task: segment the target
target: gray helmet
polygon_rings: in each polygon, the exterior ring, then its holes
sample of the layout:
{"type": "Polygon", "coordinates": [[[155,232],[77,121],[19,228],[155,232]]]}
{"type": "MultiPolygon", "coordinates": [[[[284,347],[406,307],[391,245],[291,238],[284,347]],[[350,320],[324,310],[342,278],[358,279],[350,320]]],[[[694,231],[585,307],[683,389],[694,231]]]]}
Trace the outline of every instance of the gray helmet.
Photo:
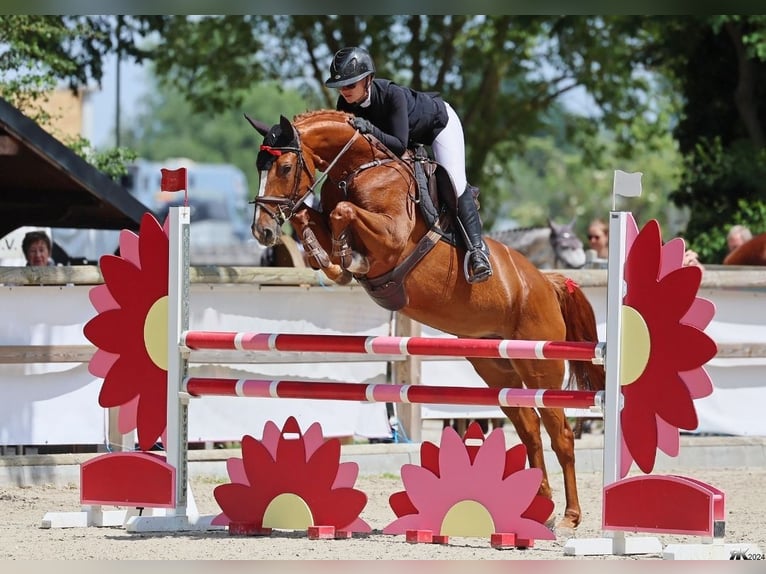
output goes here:
{"type": "Polygon", "coordinates": [[[325,85],[329,88],[337,88],[352,84],[366,77],[375,73],[375,68],[374,63],[368,51],[361,47],[345,47],[336,52],[330,67],[330,77],[325,81],[325,85]]]}

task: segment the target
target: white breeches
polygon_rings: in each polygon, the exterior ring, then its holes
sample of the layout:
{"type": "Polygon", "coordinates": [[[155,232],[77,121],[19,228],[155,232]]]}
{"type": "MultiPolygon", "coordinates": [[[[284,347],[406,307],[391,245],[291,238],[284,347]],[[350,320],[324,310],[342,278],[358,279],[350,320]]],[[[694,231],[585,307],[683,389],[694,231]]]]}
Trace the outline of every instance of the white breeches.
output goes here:
{"type": "Polygon", "coordinates": [[[445,101],[448,117],[448,123],[431,145],[435,161],[443,166],[451,177],[458,197],[465,191],[467,180],[465,165],[465,147],[464,136],[461,121],[452,107],[445,101]]]}

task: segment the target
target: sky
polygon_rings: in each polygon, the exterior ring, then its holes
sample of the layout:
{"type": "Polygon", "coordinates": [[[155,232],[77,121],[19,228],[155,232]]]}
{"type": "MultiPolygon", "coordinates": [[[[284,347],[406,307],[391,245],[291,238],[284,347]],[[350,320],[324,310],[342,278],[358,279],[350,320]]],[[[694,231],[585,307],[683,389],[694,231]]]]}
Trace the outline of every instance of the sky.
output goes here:
{"type": "MultiPolygon", "coordinates": [[[[115,142],[116,106],[116,90],[117,74],[116,55],[108,59],[102,80],[101,90],[92,92],[86,104],[85,118],[83,130],[83,136],[91,141],[96,148],[113,147],[115,142]]],[[[120,67],[121,73],[121,95],[120,99],[121,107],[121,125],[124,127],[127,120],[136,114],[138,101],[146,93],[147,85],[146,75],[143,67],[127,61],[123,60],[120,67]]]]}

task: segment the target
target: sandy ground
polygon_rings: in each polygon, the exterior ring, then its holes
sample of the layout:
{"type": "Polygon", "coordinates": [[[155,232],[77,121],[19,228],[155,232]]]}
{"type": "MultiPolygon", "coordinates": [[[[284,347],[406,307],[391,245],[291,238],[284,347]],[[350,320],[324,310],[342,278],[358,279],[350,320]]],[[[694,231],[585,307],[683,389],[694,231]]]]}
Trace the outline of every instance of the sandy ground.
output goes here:
{"type": "MultiPolygon", "coordinates": [[[[75,486],[60,488],[41,486],[19,488],[0,487],[0,506],[3,516],[0,522],[0,560],[54,559],[79,560],[165,559],[180,560],[409,560],[496,560],[519,559],[585,560],[594,558],[564,556],[563,548],[568,536],[559,536],[556,541],[537,541],[532,549],[494,550],[486,538],[451,538],[448,545],[407,543],[404,536],[383,535],[380,530],[396,518],[388,504],[389,495],[403,489],[398,476],[359,477],[355,487],[367,493],[368,502],[361,515],[373,529],[372,535],[358,535],[346,540],[309,540],[304,532],[276,531],[269,537],[248,537],[230,536],[227,531],[165,534],[132,534],[119,527],[50,529],[40,528],[43,517],[48,511],[75,511],[79,509],[79,492],[75,486]]],[[[727,492],[726,542],[766,548],[766,468],[730,470],[721,469],[685,470],[677,474],[698,478],[727,492]]],[[[601,477],[599,473],[578,475],[584,518],[575,535],[579,538],[595,538],[600,536],[600,495],[601,477]]],[[[199,511],[204,514],[216,514],[219,510],[211,492],[219,482],[202,476],[193,480],[192,486],[199,511]]],[[[564,508],[559,475],[553,475],[556,509],[564,508]]],[[[693,537],[660,536],[662,544],[696,541],[693,537]]],[[[607,557],[611,559],[635,560],[635,557],[607,557]]],[[[642,557],[646,559],[660,559],[658,554],[642,557]]]]}

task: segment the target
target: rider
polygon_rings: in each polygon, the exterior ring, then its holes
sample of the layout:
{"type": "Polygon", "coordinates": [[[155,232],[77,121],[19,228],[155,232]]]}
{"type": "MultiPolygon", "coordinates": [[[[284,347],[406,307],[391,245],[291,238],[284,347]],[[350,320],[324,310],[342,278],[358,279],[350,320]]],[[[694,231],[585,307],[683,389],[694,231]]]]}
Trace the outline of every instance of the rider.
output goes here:
{"type": "Polygon", "coordinates": [[[493,274],[487,248],[482,239],[481,221],[472,194],[468,189],[465,162],[464,138],[461,121],[451,106],[435,93],[420,92],[400,86],[388,80],[374,78],[375,68],[373,60],[367,50],[361,47],[346,47],[336,52],[330,67],[330,75],[324,84],[330,88],[338,88],[340,92],[336,109],[355,114],[353,125],[362,134],[370,133],[400,157],[408,148],[418,144],[428,145],[432,148],[435,160],[442,165],[450,176],[457,196],[457,215],[464,229],[468,245],[468,282],[475,283],[485,281],[493,274]]]}

